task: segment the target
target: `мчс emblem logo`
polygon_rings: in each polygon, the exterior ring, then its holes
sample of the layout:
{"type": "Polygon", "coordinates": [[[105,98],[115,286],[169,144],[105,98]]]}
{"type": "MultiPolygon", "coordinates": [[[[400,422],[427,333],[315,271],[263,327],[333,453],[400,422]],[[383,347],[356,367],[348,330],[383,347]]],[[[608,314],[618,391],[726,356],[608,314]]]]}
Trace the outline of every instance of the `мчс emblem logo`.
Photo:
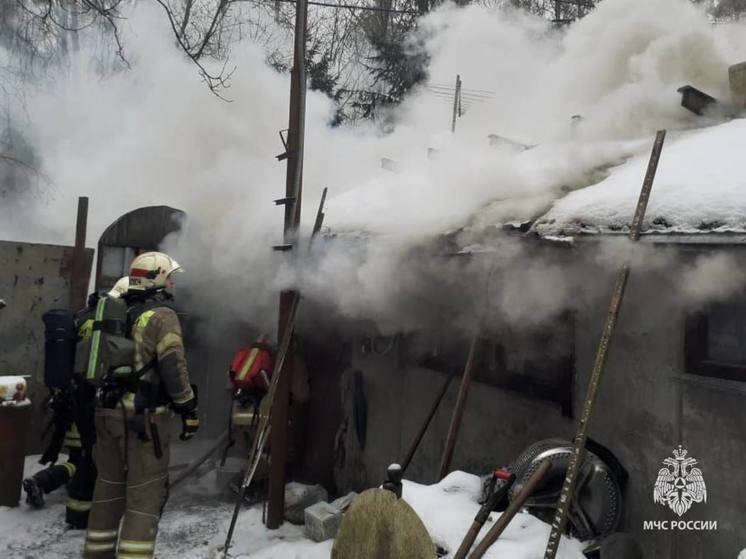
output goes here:
{"type": "Polygon", "coordinates": [[[706,502],[707,492],[701,469],[693,466],[698,462],[693,458],[687,457],[688,451],[680,446],[673,451],[674,458],[668,457],[662,462],[666,467],[660,469],[654,487],[654,502],[667,506],[681,518],[691,507],[693,503],[706,502]]]}

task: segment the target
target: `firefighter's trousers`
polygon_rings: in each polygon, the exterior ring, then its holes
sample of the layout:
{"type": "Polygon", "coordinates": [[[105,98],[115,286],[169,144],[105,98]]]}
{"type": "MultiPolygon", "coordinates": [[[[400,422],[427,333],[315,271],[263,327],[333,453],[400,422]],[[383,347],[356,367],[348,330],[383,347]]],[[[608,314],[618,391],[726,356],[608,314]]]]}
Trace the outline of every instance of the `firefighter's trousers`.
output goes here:
{"type": "Polygon", "coordinates": [[[164,412],[153,415],[160,435],[162,454],[161,458],[156,457],[151,432],[143,420],[143,416],[128,412],[126,425],[121,409],[97,408],[95,420],[97,437],[94,455],[98,473],[85,545],[84,557],[88,559],[148,559],[154,557],[155,543],[160,516],[167,497],[169,450],[168,432],[170,415],[164,412]]]}
{"type": "Polygon", "coordinates": [[[86,529],[96,477],[96,471],[90,448],[81,447],[78,443],[78,447],[70,447],[68,451],[68,461],[63,464],[54,465],[38,472],[32,476],[39,487],[47,494],[54,491],[63,485],[67,485],[68,497],[66,505],[66,522],[75,529],[86,529]]]}

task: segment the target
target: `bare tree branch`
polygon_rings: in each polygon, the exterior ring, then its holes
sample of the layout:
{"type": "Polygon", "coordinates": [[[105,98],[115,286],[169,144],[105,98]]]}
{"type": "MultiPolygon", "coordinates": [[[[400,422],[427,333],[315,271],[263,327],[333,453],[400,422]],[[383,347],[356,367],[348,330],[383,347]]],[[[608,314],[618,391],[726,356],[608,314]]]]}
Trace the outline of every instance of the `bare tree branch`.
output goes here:
{"type": "MultiPolygon", "coordinates": [[[[220,88],[227,89],[229,86],[229,81],[236,69],[235,65],[227,74],[226,69],[228,62],[226,58],[220,73],[216,74],[209,72],[200,61],[201,52],[207,40],[203,41],[203,45],[197,53],[192,53],[183,36],[179,31],[171,9],[167,6],[163,0],[154,0],[163,7],[177,42],[181,48],[198,68],[201,76],[207,85],[211,92],[221,99],[230,102],[231,100],[227,99],[220,94],[220,88]]],[[[221,0],[221,5],[223,4],[223,0],[221,0]]]]}

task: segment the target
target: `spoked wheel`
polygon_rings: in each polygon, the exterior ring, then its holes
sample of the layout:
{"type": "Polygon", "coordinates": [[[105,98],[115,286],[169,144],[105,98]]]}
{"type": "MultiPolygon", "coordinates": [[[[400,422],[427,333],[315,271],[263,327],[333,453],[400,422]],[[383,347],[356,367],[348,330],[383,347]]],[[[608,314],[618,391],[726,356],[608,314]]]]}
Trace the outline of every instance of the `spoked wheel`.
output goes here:
{"type": "MultiPolygon", "coordinates": [[[[621,487],[609,466],[594,454],[588,451],[580,469],[568,514],[568,533],[584,541],[605,536],[617,530],[621,517],[621,487]]],[[[549,462],[551,467],[547,475],[534,494],[526,503],[526,507],[530,513],[548,523],[552,522],[568,466],[573,453],[573,445],[568,441],[560,439],[550,439],[532,444],[516,461],[513,470],[517,478],[509,496],[511,501],[522,487],[543,462],[549,462]]]]}

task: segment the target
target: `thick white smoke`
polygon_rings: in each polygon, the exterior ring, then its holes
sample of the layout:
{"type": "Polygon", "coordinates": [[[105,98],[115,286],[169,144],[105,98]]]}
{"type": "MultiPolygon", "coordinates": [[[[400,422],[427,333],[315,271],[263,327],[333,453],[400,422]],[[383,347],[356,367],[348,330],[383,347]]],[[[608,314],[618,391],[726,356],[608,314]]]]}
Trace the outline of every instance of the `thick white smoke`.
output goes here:
{"type": "MultiPolygon", "coordinates": [[[[411,326],[412,313],[447,304],[449,289],[473,276],[484,277],[484,264],[467,271],[424,256],[416,247],[433,246],[440,234],[468,227],[454,238],[463,244],[479,242],[481,228],[534,218],[566,191],[598,181],[607,167],[648,149],[653,132],[659,128],[680,129],[702,124],[680,106],[676,87],[689,83],[720,97],[727,96],[727,66],[746,57],[744,26],[714,26],[686,0],[604,0],[592,14],[563,31],[552,30],[546,22],[518,13],[475,6],[442,8],[424,20],[420,30],[430,55],[429,82],[416,90],[392,116],[394,131],[386,134],[371,125],[329,128],[333,107],[327,98],[310,91],[307,106],[303,219],[305,235],[323,187],[330,188],[326,225],[341,235],[299,259],[303,266],[281,265],[283,258],[269,248],[281,241],[282,213],[271,201],[284,195],[285,165],[273,158],[283,150],[277,131],[287,127],[289,79],[268,67],[260,47],[247,41],[233,48],[234,74],[227,104],[210,94],[175,47],[161,12],[141,6],[129,21],[125,40],[133,68],[102,79],[85,68],[58,76],[53,87],[27,99],[31,141],[43,158],[43,170],[54,182],[53,194],[41,202],[33,198],[3,209],[0,237],[41,242],[72,243],[76,196],[90,195],[89,244],[120,214],[146,204],[167,204],[184,210],[190,215],[182,234],[166,246],[188,270],[185,281],[206,312],[253,320],[263,327],[272,327],[277,288],[293,284],[343,315],[372,317],[389,328],[411,326]],[[426,86],[452,83],[460,73],[464,88],[492,92],[476,98],[450,134],[451,106],[426,86]],[[487,143],[489,133],[538,146],[526,152],[487,143]],[[382,156],[398,161],[397,173],[380,168],[382,156]],[[438,151],[428,159],[428,147],[438,151]],[[584,117],[573,125],[572,115],[584,117]]],[[[512,247],[502,258],[513,267],[498,303],[517,321],[536,314],[536,308],[560,309],[577,283],[563,277],[553,262],[520,267],[521,251],[512,247]]]]}

